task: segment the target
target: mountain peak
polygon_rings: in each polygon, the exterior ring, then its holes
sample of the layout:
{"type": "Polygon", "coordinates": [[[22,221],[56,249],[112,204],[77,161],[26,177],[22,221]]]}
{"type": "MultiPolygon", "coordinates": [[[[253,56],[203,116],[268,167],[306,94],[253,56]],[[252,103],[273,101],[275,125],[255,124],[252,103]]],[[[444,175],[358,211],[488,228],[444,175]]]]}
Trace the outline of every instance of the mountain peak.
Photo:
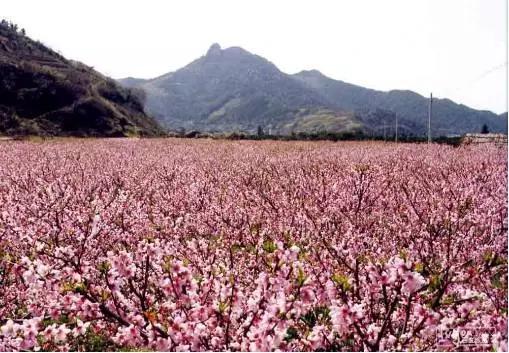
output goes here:
{"type": "MultiPolygon", "coordinates": [[[[400,115],[399,126],[401,134],[424,135],[427,131],[427,99],[410,91],[399,91],[383,92],[365,88],[330,78],[317,70],[305,70],[293,75],[284,74],[271,62],[238,46],[221,48],[217,43],[211,46],[207,53],[179,70],[148,81],[138,86],[147,91],[147,111],[157,117],[164,126],[173,129],[225,132],[240,131],[256,132],[258,127],[280,134],[303,131],[351,132],[359,129],[375,136],[385,130],[381,124],[400,115]]],[[[507,131],[507,119],[500,119],[493,114],[474,111],[443,100],[436,100],[434,110],[438,118],[433,121],[433,132],[436,136],[478,131],[485,122],[491,131],[507,131]]]]}
{"type": "Polygon", "coordinates": [[[325,75],[318,70],[314,69],[310,69],[312,70],[303,70],[296,74],[298,76],[308,76],[321,77],[325,77],[325,75]]]}
{"type": "Polygon", "coordinates": [[[206,55],[208,56],[212,56],[217,55],[221,53],[221,46],[217,43],[213,43],[208,50],[206,55]]]}

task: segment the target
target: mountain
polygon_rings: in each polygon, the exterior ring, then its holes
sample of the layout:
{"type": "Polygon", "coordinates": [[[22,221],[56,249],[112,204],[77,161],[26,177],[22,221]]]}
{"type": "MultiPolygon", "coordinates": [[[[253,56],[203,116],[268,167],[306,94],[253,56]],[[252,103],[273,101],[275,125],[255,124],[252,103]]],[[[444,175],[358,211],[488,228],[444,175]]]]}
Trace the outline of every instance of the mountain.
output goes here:
{"type": "MultiPolygon", "coordinates": [[[[401,90],[396,90],[385,92],[369,89],[329,78],[316,70],[311,70],[292,75],[298,80],[304,83],[324,97],[336,108],[354,112],[363,116],[371,114],[378,109],[392,112],[404,119],[408,123],[413,125],[415,134],[423,134],[427,131],[428,109],[429,99],[411,91],[401,90]]],[[[507,133],[507,119],[488,111],[481,111],[473,109],[461,104],[457,104],[448,99],[441,99],[433,98],[433,112],[431,126],[433,135],[438,136],[452,134],[461,134],[469,132],[479,132],[485,123],[491,131],[507,133]]]]}
{"type": "MultiPolygon", "coordinates": [[[[239,47],[223,49],[217,44],[213,44],[206,54],[183,68],[149,80],[130,78],[119,80],[124,86],[142,88],[147,94],[146,109],[163,125],[171,130],[236,131],[256,132],[258,126],[273,133],[310,132],[328,131],[333,132],[361,131],[374,135],[394,135],[396,120],[398,121],[398,133],[408,135],[423,135],[427,132],[428,99],[412,91],[398,90],[383,92],[358,86],[329,78],[315,70],[305,71],[292,75],[284,74],[272,63],[239,47]]],[[[434,99],[433,110],[432,132],[434,136],[480,131],[485,123],[492,132],[507,132],[507,120],[491,112],[475,110],[447,99],[434,99]]]]}
{"type": "Polygon", "coordinates": [[[348,131],[359,129],[362,124],[352,114],[344,112],[340,109],[330,110],[330,104],[321,95],[292,77],[280,71],[274,64],[259,56],[250,53],[239,47],[223,49],[217,44],[213,44],[205,55],[181,69],[150,80],[142,80],[130,78],[120,80],[125,86],[143,88],[147,94],[146,110],[159,120],[165,127],[175,130],[180,129],[206,131],[243,131],[256,132],[259,125],[266,131],[285,134],[300,131],[348,131]]]}
{"type": "Polygon", "coordinates": [[[24,30],[18,31],[18,27],[3,20],[0,24],[0,134],[13,135],[78,136],[150,136],[162,134],[162,130],[156,121],[145,114],[143,104],[143,92],[123,87],[113,80],[78,62],[71,61],[40,43],[32,40],[26,36],[24,30]]]}

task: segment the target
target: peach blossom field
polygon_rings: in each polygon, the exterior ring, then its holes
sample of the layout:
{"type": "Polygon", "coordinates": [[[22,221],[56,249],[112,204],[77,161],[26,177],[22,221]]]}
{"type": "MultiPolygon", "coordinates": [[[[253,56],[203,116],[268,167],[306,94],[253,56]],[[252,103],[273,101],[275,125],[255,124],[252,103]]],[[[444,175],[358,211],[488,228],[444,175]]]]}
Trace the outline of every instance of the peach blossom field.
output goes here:
{"type": "Polygon", "coordinates": [[[168,139],[65,139],[40,142],[0,141],[0,350],[79,350],[249,351],[472,350],[507,350],[507,147],[488,145],[455,147],[432,144],[400,144],[376,142],[295,142],[168,139]]]}

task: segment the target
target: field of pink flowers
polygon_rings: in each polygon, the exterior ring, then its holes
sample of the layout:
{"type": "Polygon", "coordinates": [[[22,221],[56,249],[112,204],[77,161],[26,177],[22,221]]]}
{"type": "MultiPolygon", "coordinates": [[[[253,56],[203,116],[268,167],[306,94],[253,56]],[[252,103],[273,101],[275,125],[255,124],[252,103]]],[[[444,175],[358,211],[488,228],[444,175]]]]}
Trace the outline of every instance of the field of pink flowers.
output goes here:
{"type": "Polygon", "coordinates": [[[352,350],[421,350],[462,348],[456,344],[469,332],[489,343],[467,347],[482,350],[507,350],[507,149],[494,146],[459,147],[372,143],[211,141],[167,139],[155,140],[59,140],[47,142],[0,142],[0,350],[234,350],[352,350]]]}

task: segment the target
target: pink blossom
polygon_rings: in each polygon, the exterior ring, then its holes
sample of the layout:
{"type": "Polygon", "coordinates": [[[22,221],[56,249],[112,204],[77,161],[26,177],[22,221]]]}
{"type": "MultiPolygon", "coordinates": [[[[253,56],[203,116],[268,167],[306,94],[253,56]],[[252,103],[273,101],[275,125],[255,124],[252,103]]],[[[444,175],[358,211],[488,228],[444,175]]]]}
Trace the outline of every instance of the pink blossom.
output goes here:
{"type": "Polygon", "coordinates": [[[156,139],[17,142],[0,143],[0,319],[0,351],[94,349],[91,339],[99,335],[107,347],[144,350],[209,351],[251,350],[274,351],[345,350],[414,351],[435,349],[437,331],[470,327],[490,328],[495,338],[488,346],[471,347],[475,350],[507,350],[507,150],[488,145],[452,148],[444,145],[410,144],[242,141],[156,139]]]}
{"type": "Polygon", "coordinates": [[[409,272],[404,275],[404,281],[403,288],[408,294],[413,293],[421,288],[426,282],[424,278],[419,273],[413,272],[409,272]]]}

